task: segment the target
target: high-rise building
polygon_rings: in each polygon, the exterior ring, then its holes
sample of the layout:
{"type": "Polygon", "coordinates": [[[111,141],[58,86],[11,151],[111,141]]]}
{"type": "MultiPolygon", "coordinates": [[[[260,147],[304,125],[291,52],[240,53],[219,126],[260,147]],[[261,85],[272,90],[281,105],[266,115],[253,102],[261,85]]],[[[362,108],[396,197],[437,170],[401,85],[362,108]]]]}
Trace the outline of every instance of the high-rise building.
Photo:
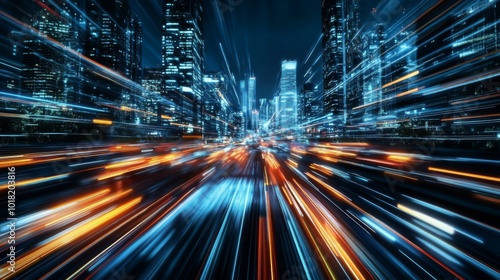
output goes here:
{"type": "Polygon", "coordinates": [[[203,54],[204,44],[202,36],[202,23],[203,13],[202,2],[199,0],[192,1],[172,0],[165,0],[164,5],[164,18],[162,34],[162,65],[164,73],[165,87],[163,94],[166,98],[175,104],[171,109],[173,114],[171,124],[179,126],[183,133],[194,134],[200,134],[202,121],[201,114],[201,102],[203,87],[203,54]]]}
{"type": "Polygon", "coordinates": [[[362,113],[353,111],[354,108],[362,104],[363,92],[363,69],[361,65],[363,60],[362,53],[362,34],[360,31],[359,4],[359,0],[353,0],[351,1],[347,1],[344,5],[345,27],[345,45],[346,49],[344,54],[345,58],[345,69],[344,94],[345,96],[344,103],[346,123],[352,127],[357,127],[362,121],[362,113]]]}
{"type": "Polygon", "coordinates": [[[361,42],[358,32],[359,28],[359,9],[357,0],[336,0],[332,1],[323,1],[322,12],[323,52],[323,81],[325,110],[325,114],[333,113],[334,116],[339,117],[346,122],[348,113],[346,110],[348,99],[355,99],[359,94],[361,90],[359,84],[360,76],[350,72],[361,62],[361,54],[360,50],[361,42]],[[353,77],[347,77],[349,73],[353,77]]]}
{"type": "Polygon", "coordinates": [[[125,51],[126,61],[125,76],[135,82],[140,83],[142,76],[142,24],[136,15],[131,14],[127,21],[127,28],[125,31],[126,40],[125,51]]]}
{"type": "Polygon", "coordinates": [[[63,44],[67,43],[70,36],[71,23],[68,13],[54,14],[52,4],[45,0],[41,1],[45,8],[40,7],[36,12],[39,16],[31,23],[33,27],[37,29],[37,36],[29,36],[23,42],[22,60],[23,66],[23,73],[22,87],[27,93],[36,98],[62,102],[73,102],[74,95],[65,90],[64,83],[66,70],[65,66],[66,58],[64,52],[53,45],[45,38],[50,38],[63,44]]]}
{"type": "Polygon", "coordinates": [[[245,119],[244,121],[246,125],[246,129],[255,131],[258,127],[258,119],[259,121],[256,99],[256,77],[247,77],[246,74],[244,79],[240,81],[240,100],[241,104],[240,105],[245,119]]]}
{"type": "MultiPolygon", "coordinates": [[[[142,26],[136,15],[131,14],[127,19],[127,29],[125,30],[126,38],[125,53],[127,61],[125,71],[126,77],[136,83],[141,85],[142,73],[142,26]]],[[[140,99],[141,91],[131,82],[129,86],[122,90],[122,98],[121,103],[122,105],[133,109],[130,114],[131,121],[140,124],[140,116],[139,111],[143,106],[141,97],[140,99]]]]}
{"type": "Polygon", "coordinates": [[[15,52],[20,53],[22,73],[21,93],[40,99],[61,102],[56,106],[44,109],[44,114],[89,118],[103,118],[115,120],[120,122],[139,123],[140,119],[138,109],[142,107],[140,103],[141,87],[133,82],[139,82],[142,74],[142,55],[141,51],[142,39],[140,22],[132,13],[126,0],[109,1],[99,0],[89,0],[55,1],[43,0],[34,2],[21,0],[19,6],[26,16],[21,19],[27,24],[15,33],[15,52]],[[86,106],[73,106],[77,104],[86,106]]]}
{"type": "Polygon", "coordinates": [[[297,105],[298,101],[296,80],[297,70],[297,62],[290,60],[282,61],[281,72],[280,86],[279,97],[279,112],[278,116],[280,125],[279,130],[284,133],[289,132],[295,132],[297,129],[298,118],[297,111],[297,105]]]}
{"type": "Polygon", "coordinates": [[[279,95],[279,91],[273,95],[273,97],[272,102],[271,100],[273,110],[273,114],[271,114],[271,128],[275,131],[279,131],[279,130],[281,127],[280,117],[279,116],[281,112],[280,109],[279,95]]]}
{"type": "Polygon", "coordinates": [[[454,13],[450,37],[451,53],[454,62],[459,65],[467,62],[467,77],[477,82],[469,83],[454,72],[452,76],[458,80],[462,79],[460,85],[447,93],[447,102],[446,106],[450,113],[445,119],[456,118],[457,122],[445,121],[446,132],[450,134],[472,134],[483,133],[487,130],[494,130],[499,120],[491,119],[479,121],[469,116],[480,115],[487,116],[499,112],[499,98],[494,98],[500,90],[500,83],[498,83],[498,76],[491,78],[486,78],[500,69],[500,63],[498,59],[494,59],[490,56],[497,53],[500,48],[500,5],[497,1],[479,0],[466,6],[454,13]],[[467,100],[477,100],[474,102],[467,102],[467,100]]]}
{"type": "Polygon", "coordinates": [[[270,116],[271,118],[270,111],[270,105],[271,107],[269,100],[265,98],[261,98],[260,100],[259,98],[259,122],[258,126],[260,131],[268,131],[270,126],[270,116]]]}
{"type": "Polygon", "coordinates": [[[359,9],[358,0],[334,0],[330,1],[323,1],[322,9],[323,55],[323,76],[324,98],[324,106],[325,114],[332,113],[334,118],[338,118],[345,124],[347,121],[349,106],[354,107],[359,101],[362,91],[362,77],[359,71],[355,71],[356,67],[361,63],[361,41],[359,35],[359,9]]]}
{"type": "MultiPolygon", "coordinates": [[[[10,44],[2,44],[0,47],[0,51],[4,59],[3,63],[0,63],[0,76],[3,76],[0,80],[0,91],[4,91],[17,94],[23,94],[21,85],[23,66],[22,61],[23,47],[22,43],[26,33],[12,28],[6,24],[0,25],[0,33],[5,34],[10,44]]],[[[12,16],[17,18],[21,17],[15,8],[19,4],[24,5],[26,0],[21,0],[19,1],[5,2],[2,6],[2,11],[12,16]]],[[[7,108],[12,105],[6,105],[12,102],[4,100],[0,104],[5,105],[4,108],[7,108]]],[[[25,13],[33,13],[24,7],[23,12],[25,13]]]]}
{"type": "Polygon", "coordinates": [[[378,116],[383,115],[382,98],[383,67],[386,60],[384,59],[386,42],[386,35],[383,23],[378,23],[373,26],[364,34],[363,47],[363,89],[362,104],[354,108],[354,112],[358,110],[363,113],[363,122],[368,126],[373,128],[376,124],[378,116]]]}
{"type": "Polygon", "coordinates": [[[229,136],[229,127],[232,113],[230,109],[229,103],[226,98],[228,86],[228,81],[222,73],[208,73],[204,75],[204,86],[205,86],[202,105],[203,133],[204,139],[220,139],[226,136],[229,136]]]}
{"type": "Polygon", "coordinates": [[[248,125],[250,117],[248,102],[249,104],[248,91],[248,80],[244,79],[240,81],[240,100],[241,104],[240,104],[243,115],[243,124],[245,132],[248,129],[249,125],[248,125]]]}
{"type": "Polygon", "coordinates": [[[80,24],[85,27],[82,37],[82,53],[101,65],[87,65],[84,69],[83,94],[79,96],[78,103],[106,105],[108,109],[114,107],[123,107],[128,109],[111,112],[105,117],[110,117],[118,121],[128,123],[140,123],[141,116],[136,111],[142,107],[141,101],[138,97],[142,94],[139,89],[133,82],[140,83],[142,72],[142,30],[140,22],[132,12],[126,0],[109,1],[97,0],[95,1],[85,1],[85,17],[80,24]]]}
{"type": "Polygon", "coordinates": [[[370,25],[365,25],[365,29],[362,34],[363,39],[362,50],[363,63],[361,64],[363,85],[363,92],[354,110],[359,120],[358,125],[353,126],[352,131],[363,133],[375,133],[379,131],[391,133],[401,124],[400,119],[404,118],[405,110],[402,101],[406,102],[408,97],[412,97],[409,90],[415,90],[415,81],[418,76],[416,55],[417,51],[415,15],[419,13],[407,14],[407,6],[412,4],[408,2],[402,3],[396,0],[391,0],[372,9],[371,16],[378,21],[372,21],[370,25]],[[392,20],[384,20],[390,13],[392,20]],[[398,13],[394,12],[395,7],[398,7],[398,13]]]}
{"type": "Polygon", "coordinates": [[[313,83],[308,82],[303,85],[298,99],[298,119],[300,131],[302,134],[306,131],[310,121],[312,120],[312,107],[315,96],[315,87],[313,83]]]}
{"type": "Polygon", "coordinates": [[[323,106],[323,101],[318,98],[317,95],[317,88],[315,88],[315,94],[316,96],[311,103],[310,115],[307,116],[307,126],[305,126],[305,130],[307,135],[309,136],[318,135],[324,127],[323,122],[325,121],[322,117],[324,113],[323,106]]]}
{"type": "Polygon", "coordinates": [[[162,68],[145,68],[144,71],[142,81],[142,85],[145,90],[143,93],[143,104],[144,108],[141,109],[146,112],[143,116],[141,123],[151,125],[162,125],[162,122],[166,122],[168,118],[167,114],[170,113],[163,110],[161,110],[165,108],[161,101],[162,83],[162,68]]]}
{"type": "MultiPolygon", "coordinates": [[[[469,5],[467,4],[456,5],[451,10],[446,0],[429,8],[427,13],[416,20],[416,29],[419,31],[416,35],[416,61],[419,66],[412,69],[405,68],[401,75],[402,76],[418,70],[418,80],[412,81],[410,78],[399,86],[398,92],[406,92],[413,89],[421,91],[427,91],[440,88],[431,95],[424,95],[419,92],[405,96],[396,100],[394,114],[400,119],[406,120],[411,124],[412,132],[416,131],[416,126],[435,127],[441,125],[441,118],[438,114],[443,114],[449,106],[446,101],[452,89],[444,85],[451,83],[456,83],[456,79],[463,74],[452,74],[453,67],[458,64],[457,59],[452,56],[452,48],[451,41],[452,27],[454,22],[453,15],[457,11],[457,7],[464,7],[469,5]],[[433,118],[435,123],[429,123],[429,118],[433,118]]],[[[398,77],[393,76],[393,80],[398,77]]],[[[392,88],[397,85],[389,87],[392,88]]]]}
{"type": "Polygon", "coordinates": [[[243,120],[244,120],[243,116],[243,112],[241,110],[237,110],[232,113],[233,117],[232,115],[233,122],[232,120],[233,125],[231,129],[233,133],[230,135],[234,138],[243,138],[245,135],[244,131],[245,131],[244,127],[244,123],[243,120]]]}
{"type": "Polygon", "coordinates": [[[343,44],[344,46],[342,13],[343,1],[339,0],[333,1],[323,1],[322,10],[322,31],[323,35],[322,39],[323,51],[323,76],[324,98],[324,104],[325,114],[332,113],[336,116],[343,116],[343,89],[342,85],[343,77],[343,44]]]}
{"type": "Polygon", "coordinates": [[[417,62],[419,53],[428,52],[431,48],[442,49],[433,42],[428,42],[432,44],[426,44],[422,45],[418,43],[414,31],[413,33],[414,26],[411,26],[395,34],[388,43],[386,57],[384,58],[387,62],[384,68],[383,79],[383,90],[382,88],[383,99],[388,100],[383,103],[383,111],[389,117],[396,118],[404,118],[406,107],[417,100],[411,100],[407,97],[403,99],[394,98],[399,94],[405,93],[416,89],[415,81],[417,78],[418,69],[417,62]]]}
{"type": "Polygon", "coordinates": [[[202,116],[203,138],[206,140],[214,140],[219,138],[219,126],[220,126],[218,117],[221,111],[221,98],[219,94],[219,88],[221,82],[217,74],[204,74],[204,84],[205,88],[203,92],[202,105],[202,116]]]}
{"type": "Polygon", "coordinates": [[[258,112],[256,104],[256,77],[250,77],[248,81],[248,109],[250,116],[250,130],[254,131],[258,129],[257,125],[258,123],[258,112]]]}

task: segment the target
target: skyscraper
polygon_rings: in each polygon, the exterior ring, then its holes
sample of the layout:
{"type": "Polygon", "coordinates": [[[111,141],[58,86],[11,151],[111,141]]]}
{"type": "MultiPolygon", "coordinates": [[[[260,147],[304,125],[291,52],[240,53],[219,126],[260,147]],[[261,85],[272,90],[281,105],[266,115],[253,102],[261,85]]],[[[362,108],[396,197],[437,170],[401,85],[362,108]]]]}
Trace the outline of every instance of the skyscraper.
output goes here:
{"type": "MultiPolygon", "coordinates": [[[[141,24],[128,5],[128,1],[121,0],[113,1],[102,1],[86,1],[85,9],[86,18],[80,22],[85,26],[85,32],[82,36],[82,53],[86,56],[118,74],[136,82],[140,82],[142,63],[142,29],[141,24]]],[[[80,98],[80,103],[95,102],[112,102],[127,106],[135,107],[136,100],[132,97],[140,92],[133,92],[128,85],[112,82],[117,77],[109,73],[103,68],[94,69],[89,67],[84,74],[86,78],[84,88],[87,95],[80,98]]],[[[132,115],[125,118],[131,118],[136,119],[132,115]]]]}
{"type": "Polygon", "coordinates": [[[362,104],[353,110],[362,110],[364,117],[364,122],[375,124],[377,116],[383,114],[382,105],[382,92],[383,72],[382,72],[385,60],[383,55],[385,52],[385,45],[386,35],[383,23],[378,23],[373,26],[364,34],[363,47],[363,93],[362,104]]]}
{"type": "Polygon", "coordinates": [[[144,76],[142,80],[142,85],[145,90],[142,95],[144,99],[142,111],[143,109],[146,113],[143,117],[141,123],[145,124],[154,125],[162,125],[162,122],[167,120],[166,117],[166,112],[162,112],[161,110],[163,106],[160,99],[162,88],[162,68],[144,68],[144,76]],[[164,116],[162,119],[162,114],[164,116]]]}
{"type": "Polygon", "coordinates": [[[248,80],[244,79],[240,81],[240,96],[241,108],[243,116],[242,123],[243,121],[243,128],[244,130],[248,129],[249,125],[248,126],[250,114],[249,113],[249,109],[248,102],[249,104],[248,93],[248,80]]]}
{"type": "Polygon", "coordinates": [[[256,77],[250,77],[248,83],[248,106],[250,118],[250,130],[251,130],[255,131],[258,127],[257,128],[258,118],[258,113],[256,103],[256,77]]]}
{"type": "Polygon", "coordinates": [[[472,134],[483,133],[488,130],[494,130],[498,120],[479,121],[467,118],[476,115],[492,115],[499,111],[499,99],[494,97],[500,90],[497,76],[493,78],[487,78],[487,74],[498,73],[500,62],[492,57],[500,48],[500,5],[497,1],[479,0],[457,10],[453,15],[450,35],[451,55],[455,64],[467,63],[467,78],[475,78],[477,82],[469,83],[454,72],[451,76],[460,81],[460,85],[447,93],[447,102],[446,107],[450,112],[449,116],[462,120],[453,122],[446,121],[445,132],[453,134],[472,134]],[[475,102],[465,102],[469,100],[479,100],[475,102]]]}
{"type": "Polygon", "coordinates": [[[64,87],[65,65],[66,58],[65,53],[51,44],[45,37],[50,38],[63,44],[67,43],[69,36],[69,31],[71,26],[68,13],[60,15],[54,13],[52,4],[45,1],[41,1],[45,8],[38,7],[38,11],[39,17],[30,24],[39,31],[37,36],[29,36],[24,41],[22,60],[23,66],[23,74],[22,87],[31,95],[37,98],[63,102],[73,101],[73,96],[68,94],[64,87]]]}
{"type": "Polygon", "coordinates": [[[229,107],[229,103],[226,99],[226,95],[228,86],[228,81],[223,73],[217,72],[219,73],[208,73],[204,75],[204,91],[202,108],[203,130],[204,139],[220,139],[225,136],[229,136],[229,119],[233,116],[230,116],[232,113],[229,107]]]}
{"type": "Polygon", "coordinates": [[[297,62],[290,60],[282,61],[281,72],[280,86],[279,99],[279,113],[278,118],[280,119],[279,123],[281,127],[280,128],[281,132],[294,131],[297,129],[297,103],[298,103],[296,79],[297,67],[297,62]]]}
{"type": "Polygon", "coordinates": [[[271,102],[272,103],[271,105],[273,109],[273,113],[271,115],[271,128],[276,131],[280,129],[281,127],[280,119],[279,115],[280,111],[279,100],[279,91],[273,95],[273,98],[271,102]]]}
{"type": "Polygon", "coordinates": [[[201,130],[202,119],[201,118],[201,101],[203,85],[203,54],[204,44],[202,36],[202,24],[203,10],[201,1],[165,0],[164,5],[165,6],[162,39],[162,65],[165,82],[164,96],[175,104],[171,109],[172,119],[171,124],[178,126],[185,133],[191,134],[192,133],[199,134],[201,130]]]}
{"type": "Polygon", "coordinates": [[[270,122],[269,122],[271,115],[270,117],[271,107],[270,109],[271,104],[268,99],[264,98],[260,98],[262,99],[259,99],[259,125],[258,125],[260,130],[267,131],[269,128],[270,122]]]}
{"type": "Polygon", "coordinates": [[[323,76],[324,98],[324,104],[325,114],[332,113],[336,116],[343,115],[343,88],[341,85],[343,77],[343,49],[344,41],[343,32],[342,9],[343,5],[341,0],[323,1],[322,12],[322,29],[323,37],[322,41],[323,49],[323,76]]]}
{"type": "Polygon", "coordinates": [[[301,127],[301,132],[305,132],[304,126],[307,126],[309,121],[312,119],[312,107],[315,90],[314,84],[309,82],[304,84],[301,90],[299,98],[298,107],[298,117],[299,127],[301,127]]]}
{"type": "Polygon", "coordinates": [[[128,25],[128,29],[126,30],[127,40],[127,48],[126,52],[127,60],[127,77],[133,81],[139,83],[142,76],[142,25],[137,16],[132,14],[128,25]]]}
{"type": "Polygon", "coordinates": [[[352,71],[361,63],[361,41],[359,37],[359,9],[358,0],[334,0],[330,1],[323,1],[322,10],[323,54],[323,76],[324,98],[324,106],[325,114],[333,113],[334,118],[340,119],[345,124],[347,121],[348,109],[348,101],[351,108],[357,102],[362,92],[361,79],[361,74],[352,71]]]}

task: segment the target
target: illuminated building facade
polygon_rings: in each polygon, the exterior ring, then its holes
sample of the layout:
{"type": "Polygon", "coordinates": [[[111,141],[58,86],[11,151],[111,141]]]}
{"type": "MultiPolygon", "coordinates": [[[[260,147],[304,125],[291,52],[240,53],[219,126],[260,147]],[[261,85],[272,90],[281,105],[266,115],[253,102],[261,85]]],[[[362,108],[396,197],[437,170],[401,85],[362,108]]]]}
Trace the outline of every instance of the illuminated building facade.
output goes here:
{"type": "MultiPolygon", "coordinates": [[[[355,71],[356,67],[361,63],[361,39],[359,33],[359,9],[358,0],[336,0],[332,1],[323,1],[322,9],[323,57],[323,72],[324,106],[325,114],[333,114],[332,122],[336,118],[346,125],[348,118],[348,114],[352,108],[356,107],[360,102],[362,91],[362,76],[359,71],[355,71]]],[[[331,123],[329,133],[333,133],[335,129],[331,123]]]]}
{"type": "Polygon", "coordinates": [[[271,104],[269,100],[265,98],[261,98],[260,100],[259,98],[259,124],[258,126],[260,131],[265,131],[269,130],[270,122],[269,122],[271,117],[270,112],[271,114],[271,104]]]}
{"type": "Polygon", "coordinates": [[[162,65],[165,82],[163,96],[175,104],[170,110],[172,119],[171,125],[177,125],[184,133],[191,134],[200,134],[202,122],[201,113],[201,102],[203,86],[203,54],[204,44],[202,36],[202,26],[203,10],[201,1],[166,0],[164,3],[164,17],[162,39],[162,65]]]}
{"type": "Polygon", "coordinates": [[[138,97],[143,94],[129,83],[114,83],[117,74],[140,84],[142,73],[142,27],[140,22],[132,12],[126,0],[109,1],[99,0],[101,1],[86,1],[85,8],[87,17],[81,21],[81,25],[85,26],[85,32],[82,39],[83,44],[82,49],[83,54],[96,62],[113,71],[111,74],[104,69],[94,69],[90,66],[84,70],[84,94],[79,97],[79,103],[104,105],[109,108],[118,107],[134,108],[113,112],[109,117],[121,122],[140,124],[141,118],[136,110],[144,106],[138,97]]]}
{"type": "Polygon", "coordinates": [[[343,97],[343,87],[342,87],[344,68],[343,67],[344,61],[343,57],[344,39],[343,11],[343,1],[339,0],[333,1],[323,1],[322,10],[322,29],[323,37],[322,41],[323,49],[323,77],[324,99],[324,104],[325,114],[332,113],[336,116],[343,116],[344,112],[343,97]]]}
{"type": "Polygon", "coordinates": [[[273,130],[278,131],[279,128],[281,128],[280,118],[279,116],[281,112],[280,110],[279,101],[279,92],[278,92],[273,95],[272,103],[273,113],[271,119],[271,126],[273,130]]]}
{"type": "Polygon", "coordinates": [[[500,68],[500,61],[491,56],[500,49],[500,5],[498,1],[478,0],[464,7],[454,14],[450,37],[451,37],[451,55],[456,63],[467,63],[469,67],[468,76],[476,82],[466,84],[466,80],[461,80],[460,86],[448,92],[447,101],[451,109],[449,116],[456,119],[455,121],[446,121],[444,126],[447,134],[481,134],[496,130],[499,120],[495,118],[471,118],[471,116],[491,115],[499,111],[498,99],[493,97],[500,91],[500,84],[497,77],[490,76],[500,68]],[[468,103],[469,99],[477,101],[468,103]],[[483,58],[478,61],[479,56],[483,58]]]}
{"type": "Polygon", "coordinates": [[[249,129],[253,131],[257,130],[257,129],[259,114],[257,110],[256,101],[256,77],[250,77],[248,81],[248,109],[250,117],[250,125],[249,129]]]}
{"type": "Polygon", "coordinates": [[[355,111],[360,110],[363,114],[364,129],[372,129],[376,127],[377,118],[383,114],[382,98],[383,66],[385,66],[385,61],[384,57],[386,44],[386,35],[383,23],[376,23],[369,31],[364,34],[363,47],[363,90],[362,103],[358,108],[354,108],[355,111]]]}
{"type": "Polygon", "coordinates": [[[232,114],[232,122],[233,126],[230,127],[231,136],[234,138],[238,138],[239,139],[243,138],[245,136],[244,129],[244,124],[243,119],[244,121],[243,112],[240,110],[235,110],[232,114]]]}
{"type": "Polygon", "coordinates": [[[33,19],[32,26],[38,30],[38,35],[26,37],[23,43],[22,58],[23,68],[22,75],[23,73],[22,87],[28,94],[36,98],[62,102],[73,102],[74,95],[65,90],[64,83],[67,70],[65,67],[66,58],[64,53],[59,50],[40,36],[47,36],[65,45],[70,37],[69,31],[71,26],[68,20],[69,15],[66,10],[60,9],[64,13],[56,14],[49,12],[56,8],[46,1],[42,1],[50,11],[40,7],[35,12],[39,16],[35,19],[33,19]]]}
{"type": "Polygon", "coordinates": [[[310,83],[305,83],[302,87],[299,97],[298,102],[298,119],[300,131],[302,134],[306,131],[310,121],[313,119],[313,104],[315,96],[315,84],[308,82],[310,83]]]}
{"type": "Polygon", "coordinates": [[[228,86],[228,81],[222,73],[208,73],[204,75],[204,90],[202,108],[203,130],[203,139],[221,139],[226,136],[230,136],[229,127],[230,123],[229,121],[232,117],[232,111],[226,98],[228,86]]]}
{"type": "Polygon", "coordinates": [[[166,115],[164,115],[168,112],[163,112],[160,110],[166,106],[162,105],[160,98],[162,89],[162,68],[145,68],[142,80],[142,85],[145,90],[142,95],[144,99],[143,104],[142,110],[146,111],[141,122],[142,123],[150,125],[161,125],[162,122],[167,122],[166,115]],[[162,114],[164,116],[162,119],[162,114]]]}
{"type": "Polygon", "coordinates": [[[245,129],[254,131],[258,128],[258,124],[259,116],[256,103],[256,77],[247,77],[246,74],[244,79],[240,80],[239,88],[240,88],[239,96],[241,109],[243,113],[244,117],[245,129]]]}
{"type": "Polygon", "coordinates": [[[240,91],[240,96],[241,108],[243,115],[243,120],[244,128],[245,132],[248,129],[249,125],[248,126],[249,118],[249,112],[248,99],[249,101],[248,94],[248,82],[246,79],[242,79],[244,80],[241,80],[239,85],[240,91]]]}
{"type": "Polygon", "coordinates": [[[278,107],[280,112],[278,116],[280,125],[279,130],[284,133],[294,131],[297,129],[298,118],[297,109],[298,100],[297,91],[296,79],[297,73],[297,61],[286,60],[282,61],[281,72],[280,86],[279,97],[279,103],[278,107]]]}

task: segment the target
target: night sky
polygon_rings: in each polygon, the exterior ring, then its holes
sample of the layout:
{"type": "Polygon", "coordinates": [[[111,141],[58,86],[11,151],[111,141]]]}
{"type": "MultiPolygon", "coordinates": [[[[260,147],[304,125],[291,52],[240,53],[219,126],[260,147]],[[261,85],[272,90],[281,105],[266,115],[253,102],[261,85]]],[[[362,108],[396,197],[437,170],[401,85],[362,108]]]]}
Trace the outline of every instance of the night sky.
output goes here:
{"type": "MultiPolygon", "coordinates": [[[[213,1],[204,1],[205,70],[210,71],[226,70],[225,63],[219,45],[221,43],[229,63],[230,70],[237,80],[242,78],[244,74],[254,74],[257,78],[257,98],[271,98],[276,91],[279,80],[281,61],[285,59],[292,59],[298,61],[297,83],[299,88],[305,81],[304,76],[321,53],[321,42],[316,48],[310,58],[306,61],[307,56],[320,37],[321,33],[321,0],[231,0],[218,0],[223,3],[240,3],[231,9],[224,11],[213,1]],[[221,18],[217,17],[217,8],[220,12],[221,18]]],[[[143,63],[145,67],[161,67],[161,33],[163,0],[129,0],[131,7],[143,23],[143,47],[144,59],[143,63]]],[[[318,85],[321,81],[322,77],[321,67],[322,63],[321,58],[311,69],[314,74],[311,81],[318,85]]],[[[367,17],[370,7],[362,6],[361,16],[367,17]]]]}

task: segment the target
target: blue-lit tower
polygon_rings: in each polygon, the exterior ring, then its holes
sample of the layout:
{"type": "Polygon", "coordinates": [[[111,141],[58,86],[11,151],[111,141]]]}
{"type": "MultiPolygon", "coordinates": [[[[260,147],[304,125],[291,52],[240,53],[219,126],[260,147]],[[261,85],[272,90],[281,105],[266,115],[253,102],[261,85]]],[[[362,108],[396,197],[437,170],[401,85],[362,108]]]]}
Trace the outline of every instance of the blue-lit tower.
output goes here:
{"type": "Polygon", "coordinates": [[[250,126],[249,129],[253,131],[254,131],[259,128],[257,127],[258,121],[258,112],[256,104],[256,77],[251,77],[249,78],[248,83],[248,106],[250,126]]]}
{"type": "Polygon", "coordinates": [[[54,40],[62,44],[67,44],[70,37],[71,22],[68,20],[70,16],[65,8],[59,10],[48,1],[41,1],[42,5],[34,12],[38,15],[31,23],[34,28],[36,28],[38,34],[25,37],[23,44],[22,59],[23,67],[22,76],[23,74],[22,86],[26,93],[34,97],[47,100],[63,102],[73,101],[74,96],[65,90],[64,80],[66,71],[65,64],[66,60],[65,53],[49,42],[46,38],[54,40]]]}
{"type": "Polygon", "coordinates": [[[348,120],[348,116],[351,112],[352,108],[359,104],[362,92],[362,76],[359,70],[355,71],[357,66],[362,62],[361,52],[361,39],[359,35],[359,7],[358,0],[335,0],[331,1],[323,1],[322,7],[323,59],[323,73],[324,105],[325,115],[332,114],[332,122],[329,126],[332,134],[334,129],[333,122],[341,123],[345,125],[348,120]]]}
{"type": "Polygon", "coordinates": [[[279,111],[278,115],[280,128],[278,128],[280,132],[284,133],[291,132],[295,132],[297,128],[298,119],[297,108],[298,101],[297,90],[296,78],[297,74],[297,62],[292,60],[286,60],[282,61],[281,70],[281,76],[279,88],[279,111]]]}
{"type": "Polygon", "coordinates": [[[170,125],[178,128],[185,134],[201,134],[201,102],[203,86],[203,54],[204,44],[202,36],[202,26],[203,10],[202,1],[165,0],[164,5],[164,12],[162,32],[162,64],[164,79],[164,90],[162,95],[175,104],[165,112],[169,114],[171,118],[170,125]]]}

